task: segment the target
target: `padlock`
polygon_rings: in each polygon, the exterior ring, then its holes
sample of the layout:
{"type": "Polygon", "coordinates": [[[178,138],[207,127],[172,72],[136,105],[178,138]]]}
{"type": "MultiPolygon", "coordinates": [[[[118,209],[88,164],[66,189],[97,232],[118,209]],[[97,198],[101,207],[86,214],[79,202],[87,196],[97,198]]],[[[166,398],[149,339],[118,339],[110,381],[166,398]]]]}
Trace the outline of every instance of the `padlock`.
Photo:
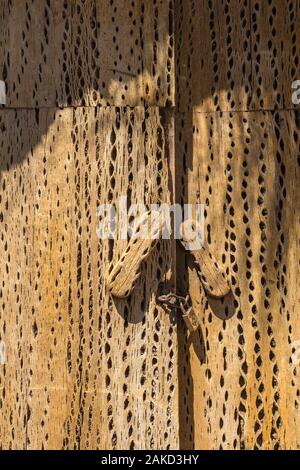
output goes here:
{"type": "Polygon", "coordinates": [[[187,297],[186,302],[186,304],[182,303],[180,303],[180,308],[182,315],[182,317],[188,329],[192,334],[200,328],[200,324],[197,316],[192,306],[186,307],[186,305],[188,302],[189,297],[187,297]]]}
{"type": "Polygon", "coordinates": [[[162,295],[159,297],[157,299],[160,304],[163,304],[169,313],[172,311],[180,311],[183,319],[189,331],[192,333],[200,328],[200,324],[197,316],[191,304],[191,300],[189,294],[185,297],[171,292],[166,295],[162,295]]]}

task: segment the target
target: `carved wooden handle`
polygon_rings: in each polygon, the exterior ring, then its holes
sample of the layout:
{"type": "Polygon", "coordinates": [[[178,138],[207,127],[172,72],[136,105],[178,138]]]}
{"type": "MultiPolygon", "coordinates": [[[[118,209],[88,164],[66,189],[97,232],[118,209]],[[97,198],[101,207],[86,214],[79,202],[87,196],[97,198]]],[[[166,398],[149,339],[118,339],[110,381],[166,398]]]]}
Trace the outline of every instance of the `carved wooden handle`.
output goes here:
{"type": "Polygon", "coordinates": [[[198,269],[198,273],[204,288],[209,295],[216,298],[220,298],[224,297],[230,293],[231,289],[216,260],[212,254],[208,249],[205,244],[200,250],[192,252],[195,259],[195,263],[198,269]]]}
{"type": "Polygon", "coordinates": [[[181,236],[182,236],[181,242],[185,249],[189,250],[194,257],[195,263],[198,269],[198,274],[206,292],[211,296],[217,298],[225,297],[231,290],[231,289],[215,258],[211,252],[210,252],[206,243],[196,243],[197,232],[196,222],[192,221],[191,223],[188,221],[182,224],[181,236]],[[190,249],[191,246],[195,246],[198,245],[196,249],[190,249]]]}
{"type": "MultiPolygon", "coordinates": [[[[132,292],[136,282],[140,275],[141,264],[148,257],[162,235],[162,225],[159,212],[147,212],[147,213],[140,217],[135,226],[134,234],[131,238],[125,251],[108,276],[107,286],[112,295],[118,298],[127,298],[132,292]]],[[[213,297],[218,298],[224,297],[229,293],[231,289],[216,260],[205,244],[202,248],[191,252],[194,257],[200,279],[207,293],[213,297]]],[[[183,246],[187,247],[188,241],[185,239],[181,239],[183,246]]]]}
{"type": "Polygon", "coordinates": [[[142,215],[140,219],[136,223],[133,236],[131,238],[125,251],[108,276],[107,286],[112,295],[118,298],[126,298],[131,294],[140,275],[140,271],[142,263],[150,254],[162,235],[162,227],[159,213],[152,211],[142,215]]]}

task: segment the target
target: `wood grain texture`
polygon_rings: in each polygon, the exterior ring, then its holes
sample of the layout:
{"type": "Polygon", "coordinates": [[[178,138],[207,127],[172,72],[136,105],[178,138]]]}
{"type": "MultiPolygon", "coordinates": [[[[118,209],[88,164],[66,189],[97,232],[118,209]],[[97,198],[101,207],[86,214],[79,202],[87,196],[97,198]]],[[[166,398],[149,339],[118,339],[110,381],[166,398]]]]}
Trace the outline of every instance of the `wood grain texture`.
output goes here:
{"type": "Polygon", "coordinates": [[[279,0],[273,0],[270,2],[262,1],[264,2],[255,1],[251,6],[253,36],[252,37],[252,65],[253,87],[253,98],[252,109],[289,109],[294,107],[292,100],[291,85],[294,81],[299,79],[300,39],[300,4],[299,0],[289,0],[285,4],[279,0]]]}
{"type": "Polygon", "coordinates": [[[36,107],[114,105],[133,106],[145,104],[163,106],[174,103],[174,54],[173,1],[160,1],[146,2],[139,0],[130,2],[123,0],[0,0],[0,73],[7,86],[7,107],[36,107]]]}
{"type": "Polygon", "coordinates": [[[190,417],[182,432],[182,446],[206,449],[294,449],[299,447],[299,365],[292,362],[293,344],[299,337],[299,255],[299,192],[297,182],[299,178],[299,143],[300,133],[296,112],[280,111],[259,113],[193,114],[193,131],[184,133],[185,125],[190,129],[190,115],[179,123],[180,144],[185,148],[186,199],[192,202],[202,202],[205,206],[207,242],[229,277],[233,292],[232,298],[217,301],[207,297],[198,280],[196,271],[187,266],[186,280],[196,310],[202,319],[200,338],[190,337],[180,347],[186,355],[186,366],[179,386],[183,394],[182,383],[191,383],[184,396],[186,405],[181,411],[190,417]]]}
{"type": "Polygon", "coordinates": [[[143,265],[143,273],[134,294],[125,301],[114,302],[105,289],[106,269],[112,261],[117,262],[127,242],[100,241],[97,236],[97,206],[114,200],[124,194],[134,203],[143,200],[147,204],[168,201],[168,159],[165,132],[158,109],[118,108],[26,111],[1,110],[1,128],[16,129],[1,134],[1,150],[5,158],[1,174],[1,199],[0,210],[2,221],[1,253],[2,259],[1,307],[0,324],[1,338],[7,344],[7,364],[1,367],[1,421],[0,440],[2,448],[53,449],[178,448],[176,345],[176,327],[155,301],[157,286],[171,268],[171,244],[160,242],[149,259],[143,265]],[[155,175],[162,181],[159,185],[148,184],[155,175]]]}
{"type": "Polygon", "coordinates": [[[196,110],[200,112],[262,110],[292,108],[292,81],[299,79],[298,74],[300,55],[299,45],[300,23],[300,0],[289,0],[285,2],[278,0],[223,0],[179,0],[176,4],[176,57],[177,77],[176,103],[181,112],[196,110]]]}
{"type": "Polygon", "coordinates": [[[162,224],[159,222],[161,217],[159,212],[150,211],[136,218],[132,235],[125,250],[117,263],[112,263],[111,269],[107,276],[107,288],[112,295],[117,298],[127,298],[134,290],[136,282],[141,274],[141,268],[144,261],[149,257],[159,241],[162,237],[162,224]]]}
{"type": "Polygon", "coordinates": [[[0,365],[0,447],[4,449],[259,449],[300,449],[299,420],[299,364],[293,360],[300,337],[299,304],[299,155],[300,129],[299,106],[292,105],[292,81],[299,79],[300,39],[300,0],[132,0],[0,0],[0,79],[6,82],[8,107],[0,109],[0,277],[0,340],[6,343],[6,365],[0,365]],[[142,274],[132,295],[126,300],[113,300],[106,287],[106,270],[120,260],[128,241],[100,241],[97,235],[97,206],[107,203],[115,204],[125,194],[128,206],[138,201],[148,206],[162,202],[197,203],[205,204],[206,242],[231,283],[232,295],[220,300],[208,297],[184,250],[167,241],[160,242],[142,266],[142,274]],[[159,284],[163,280],[184,294],[190,292],[195,312],[202,330],[189,334],[182,319],[176,324],[155,301],[159,284]]]}
{"type": "Polygon", "coordinates": [[[193,252],[194,260],[198,275],[204,288],[208,295],[215,298],[223,298],[229,294],[231,290],[230,286],[224,274],[221,270],[213,254],[209,250],[205,244],[202,249],[197,251],[193,252]]]}
{"type": "Polygon", "coordinates": [[[157,1],[152,2],[113,0],[0,0],[0,72],[7,89],[7,109],[0,109],[1,180],[2,264],[2,305],[0,318],[1,336],[7,347],[7,364],[0,369],[1,409],[0,448],[54,449],[177,448],[178,442],[176,326],[155,301],[158,282],[172,279],[172,244],[160,241],[149,259],[142,266],[142,274],[135,293],[125,302],[114,302],[105,286],[108,267],[117,263],[127,242],[100,241],[97,236],[97,209],[100,204],[114,204],[124,195],[129,207],[133,203],[156,204],[169,202],[169,171],[171,143],[167,126],[171,124],[159,107],[174,104],[173,25],[173,2],[157,1]]]}
{"type": "Polygon", "coordinates": [[[272,0],[180,1],[176,2],[176,103],[178,111],[176,118],[176,155],[178,168],[176,200],[181,203],[201,203],[205,204],[206,240],[218,263],[226,272],[232,287],[232,296],[221,301],[210,298],[199,283],[197,273],[184,252],[179,253],[178,281],[189,290],[202,326],[199,335],[186,335],[182,326],[179,331],[179,354],[185,366],[179,370],[180,408],[180,438],[182,448],[221,449],[299,449],[299,365],[295,359],[299,330],[299,225],[299,191],[297,187],[299,176],[299,107],[292,104],[292,82],[298,78],[300,17],[298,0],[283,2],[272,0]]]}

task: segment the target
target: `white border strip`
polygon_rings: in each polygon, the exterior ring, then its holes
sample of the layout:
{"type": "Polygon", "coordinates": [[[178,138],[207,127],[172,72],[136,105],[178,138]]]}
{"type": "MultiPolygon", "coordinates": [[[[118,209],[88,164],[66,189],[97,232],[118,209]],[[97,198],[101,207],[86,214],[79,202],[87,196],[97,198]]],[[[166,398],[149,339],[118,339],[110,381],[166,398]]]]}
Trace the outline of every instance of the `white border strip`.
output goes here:
{"type": "Polygon", "coordinates": [[[0,105],[6,105],[6,89],[5,84],[4,82],[0,80],[0,105]]]}

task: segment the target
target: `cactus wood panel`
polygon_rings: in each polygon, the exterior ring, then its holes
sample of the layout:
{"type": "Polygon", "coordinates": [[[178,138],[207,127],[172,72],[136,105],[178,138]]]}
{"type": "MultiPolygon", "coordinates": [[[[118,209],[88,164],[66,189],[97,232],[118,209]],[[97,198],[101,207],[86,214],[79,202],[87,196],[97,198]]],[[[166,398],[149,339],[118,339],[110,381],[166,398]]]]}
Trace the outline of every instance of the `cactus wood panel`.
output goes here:
{"type": "Polygon", "coordinates": [[[1,262],[1,296],[0,337],[6,343],[7,355],[6,365],[0,368],[1,412],[0,442],[2,448],[54,449],[69,448],[93,449],[100,448],[178,448],[176,327],[155,300],[157,285],[171,268],[171,244],[161,241],[142,267],[143,273],[134,294],[125,301],[114,301],[107,293],[105,283],[106,271],[121,255],[128,241],[100,241],[97,236],[97,206],[114,201],[124,194],[134,203],[142,200],[146,204],[168,202],[168,158],[165,132],[158,109],[79,108],[62,110],[44,109],[38,112],[25,110],[2,110],[0,117],[1,137],[1,189],[0,210],[2,227],[0,244],[1,262]]]}
{"type": "Polygon", "coordinates": [[[0,70],[7,85],[7,107],[38,107],[91,105],[133,105],[147,104],[163,106],[174,103],[174,60],[173,1],[151,2],[139,0],[132,2],[125,0],[23,0],[0,0],[0,70]]]}
{"type": "Polygon", "coordinates": [[[194,270],[189,267],[185,275],[192,299],[202,323],[200,337],[190,336],[182,351],[186,356],[186,365],[180,380],[182,421],[182,446],[210,449],[294,449],[300,446],[299,423],[299,394],[300,388],[299,365],[293,359],[294,347],[300,336],[299,305],[299,232],[299,193],[298,184],[300,175],[299,156],[300,128],[294,111],[271,112],[187,114],[178,121],[179,148],[183,149],[185,165],[185,192],[181,196],[187,201],[205,203],[206,223],[206,239],[212,252],[229,277],[233,295],[220,300],[214,300],[206,295],[194,270]]]}
{"type": "Polygon", "coordinates": [[[180,111],[189,111],[193,109],[206,112],[236,110],[284,109],[293,107],[291,83],[299,78],[298,70],[300,58],[300,0],[260,0],[198,0],[192,1],[178,0],[176,10],[176,46],[177,82],[176,101],[180,111]]]}
{"type": "Polygon", "coordinates": [[[281,449],[300,448],[299,413],[299,346],[300,342],[299,295],[299,181],[300,129],[299,108],[292,103],[292,81],[299,79],[300,41],[300,0],[28,0],[0,0],[0,80],[6,82],[6,109],[0,108],[0,277],[0,342],[6,345],[5,358],[0,365],[0,447],[22,449],[141,449],[197,448],[212,449],[281,449]],[[127,247],[127,241],[99,240],[97,207],[102,204],[116,204],[123,195],[127,204],[171,202],[205,204],[207,248],[230,283],[231,293],[222,300],[210,298],[182,247],[161,240],[145,261],[135,291],[124,301],[111,298],[105,282],[127,247]],[[180,320],[177,325],[155,301],[159,281],[163,280],[189,293],[202,330],[189,334],[180,320]]]}

